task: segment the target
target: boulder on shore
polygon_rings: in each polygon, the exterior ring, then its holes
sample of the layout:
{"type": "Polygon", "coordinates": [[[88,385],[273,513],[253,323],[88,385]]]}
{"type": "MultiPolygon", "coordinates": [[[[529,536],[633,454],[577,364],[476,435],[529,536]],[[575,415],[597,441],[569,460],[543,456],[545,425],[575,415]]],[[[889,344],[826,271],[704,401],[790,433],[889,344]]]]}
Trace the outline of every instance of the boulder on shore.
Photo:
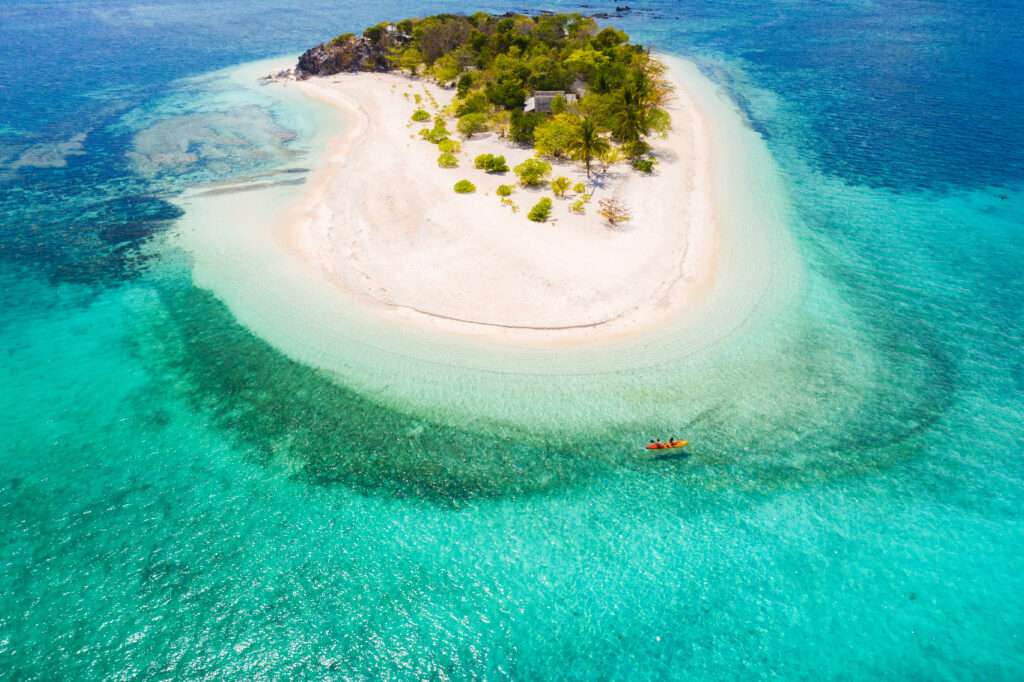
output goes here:
{"type": "Polygon", "coordinates": [[[303,79],[313,76],[325,76],[343,72],[373,71],[380,72],[388,71],[392,68],[387,56],[387,49],[378,42],[362,36],[348,35],[339,37],[311,48],[300,56],[295,72],[296,78],[303,79]]]}

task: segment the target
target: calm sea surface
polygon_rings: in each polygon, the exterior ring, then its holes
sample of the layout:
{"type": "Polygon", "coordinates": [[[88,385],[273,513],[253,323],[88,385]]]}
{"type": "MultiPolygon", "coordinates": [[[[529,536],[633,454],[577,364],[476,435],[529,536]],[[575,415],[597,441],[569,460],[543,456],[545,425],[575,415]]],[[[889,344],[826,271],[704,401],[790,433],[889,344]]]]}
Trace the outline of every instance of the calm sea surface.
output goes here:
{"type": "MultiPolygon", "coordinates": [[[[613,21],[638,40],[696,62],[730,97],[772,151],[794,210],[790,227],[811,276],[794,313],[777,320],[775,334],[789,340],[765,356],[763,372],[723,374],[729,390],[683,428],[695,443],[689,458],[639,461],[618,451],[661,424],[636,424],[611,445],[570,430],[557,436],[486,422],[467,424],[386,406],[283,356],[251,333],[211,294],[194,287],[188,257],[157,246],[183,217],[173,198],[199,184],[257,178],[299,188],[317,141],[314,116],[232,89],[223,71],[240,63],[297,53],[317,41],[385,19],[440,12],[523,10],[523,4],[262,2],[7,1],[0,12],[0,679],[912,679],[1024,679],[1024,86],[1024,4],[1005,2],[630,2],[633,11],[613,21]]],[[[554,2],[533,8],[599,12],[614,8],[554,2]]],[[[691,400],[691,396],[637,396],[639,400],[691,400]]]]}

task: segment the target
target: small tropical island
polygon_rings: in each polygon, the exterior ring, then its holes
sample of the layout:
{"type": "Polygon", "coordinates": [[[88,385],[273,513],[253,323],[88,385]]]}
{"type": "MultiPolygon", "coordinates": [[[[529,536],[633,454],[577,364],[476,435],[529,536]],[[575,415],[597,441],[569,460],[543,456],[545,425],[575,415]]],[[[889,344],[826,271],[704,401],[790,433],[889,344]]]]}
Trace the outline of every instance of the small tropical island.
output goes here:
{"type": "Polygon", "coordinates": [[[579,14],[475,14],[468,16],[448,14],[376,24],[359,35],[344,33],[303,53],[289,76],[303,92],[338,108],[350,121],[285,230],[287,243],[348,296],[384,313],[457,333],[561,341],[634,331],[680,310],[713,271],[713,234],[706,178],[708,162],[702,116],[672,73],[679,65],[630,41],[628,34],[579,14]]]}

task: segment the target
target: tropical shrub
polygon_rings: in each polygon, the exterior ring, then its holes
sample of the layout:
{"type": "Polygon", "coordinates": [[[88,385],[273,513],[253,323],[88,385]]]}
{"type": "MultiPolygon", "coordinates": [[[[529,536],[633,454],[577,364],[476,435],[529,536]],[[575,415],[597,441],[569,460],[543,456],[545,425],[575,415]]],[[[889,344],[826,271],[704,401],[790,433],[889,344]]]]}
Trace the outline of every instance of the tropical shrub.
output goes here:
{"type": "Polygon", "coordinates": [[[438,144],[449,137],[450,133],[446,127],[443,117],[438,116],[434,118],[434,126],[430,129],[422,129],[419,134],[431,143],[438,144]]]}
{"type": "Polygon", "coordinates": [[[581,195],[585,195],[587,190],[585,183],[579,182],[574,185],[572,189],[575,194],[581,195]]]}
{"type": "Polygon", "coordinates": [[[456,154],[460,152],[462,147],[459,141],[451,139],[445,139],[438,143],[438,149],[443,153],[456,154]]]}
{"type": "Polygon", "coordinates": [[[497,187],[496,192],[497,196],[506,197],[510,196],[513,192],[512,186],[506,184],[502,184],[497,187]]]}
{"type": "Polygon", "coordinates": [[[465,98],[473,84],[473,80],[472,75],[468,72],[461,75],[457,83],[457,96],[460,98],[465,98]]]}
{"type": "Polygon", "coordinates": [[[489,115],[488,120],[488,125],[489,129],[495,132],[500,136],[504,138],[509,136],[511,113],[505,110],[498,110],[489,115]]]}
{"type": "Polygon", "coordinates": [[[473,183],[465,179],[463,179],[454,184],[454,191],[457,193],[467,194],[468,193],[472,193],[476,191],[476,187],[473,183]]]}
{"type": "Polygon", "coordinates": [[[458,77],[461,70],[459,63],[455,56],[449,53],[443,56],[432,64],[431,71],[436,81],[443,84],[447,82],[452,81],[458,77]]]}
{"type": "Polygon", "coordinates": [[[570,189],[571,183],[569,179],[565,177],[558,177],[551,181],[551,190],[558,198],[564,198],[566,192],[570,189]]]}
{"type": "Polygon", "coordinates": [[[551,171],[551,165],[543,160],[534,158],[530,158],[515,167],[514,171],[523,186],[534,187],[543,185],[551,171]]]}
{"type": "Polygon", "coordinates": [[[652,173],[657,162],[655,158],[647,156],[635,159],[631,162],[633,168],[645,173],[652,173]]]}
{"type": "Polygon", "coordinates": [[[439,155],[437,162],[441,168],[454,168],[458,166],[458,159],[452,154],[447,152],[439,155]]]}
{"type": "Polygon", "coordinates": [[[526,91],[519,80],[513,75],[499,76],[495,82],[487,84],[485,93],[489,101],[495,105],[511,110],[522,109],[527,95],[526,91]]]}
{"type": "Polygon", "coordinates": [[[534,222],[545,222],[550,216],[552,205],[552,200],[547,197],[542,197],[531,209],[528,214],[528,218],[534,222]]]}
{"type": "Polygon", "coordinates": [[[478,169],[482,169],[490,173],[502,173],[508,171],[507,163],[503,155],[481,154],[476,157],[474,161],[474,166],[478,169]]]}
{"type": "Polygon", "coordinates": [[[490,108],[490,104],[485,95],[480,92],[474,92],[457,101],[455,108],[455,113],[458,118],[472,113],[487,113],[490,108]]]}
{"type": "Polygon", "coordinates": [[[524,112],[520,109],[516,109],[511,112],[509,123],[509,136],[511,140],[519,144],[533,145],[534,141],[534,136],[535,130],[539,124],[545,120],[544,115],[537,112],[524,112]]]}
{"type": "Polygon", "coordinates": [[[579,214],[583,214],[585,211],[585,203],[586,203],[584,199],[578,199],[571,204],[570,209],[573,213],[579,214]]]}
{"type": "MultiPolygon", "coordinates": [[[[413,121],[418,122],[424,122],[429,121],[431,117],[429,113],[425,110],[421,108],[417,108],[414,112],[411,117],[413,121]]],[[[406,96],[409,94],[405,92],[406,96]]]]}
{"type": "Polygon", "coordinates": [[[459,133],[468,138],[475,134],[483,132],[487,130],[487,118],[486,114],[480,113],[470,113],[458,118],[457,129],[459,133]]]}

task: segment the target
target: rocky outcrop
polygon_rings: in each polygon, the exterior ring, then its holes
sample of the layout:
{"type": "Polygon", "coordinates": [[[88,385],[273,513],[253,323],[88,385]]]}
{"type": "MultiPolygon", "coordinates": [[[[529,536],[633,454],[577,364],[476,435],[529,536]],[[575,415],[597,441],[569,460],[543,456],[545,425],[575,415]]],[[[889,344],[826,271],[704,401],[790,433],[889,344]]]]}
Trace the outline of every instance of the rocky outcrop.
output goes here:
{"type": "Polygon", "coordinates": [[[388,50],[385,44],[389,41],[379,40],[375,41],[363,36],[345,35],[311,48],[300,56],[295,72],[296,78],[303,79],[312,76],[324,76],[344,72],[373,71],[381,72],[391,70],[391,65],[387,57],[388,50]]]}

